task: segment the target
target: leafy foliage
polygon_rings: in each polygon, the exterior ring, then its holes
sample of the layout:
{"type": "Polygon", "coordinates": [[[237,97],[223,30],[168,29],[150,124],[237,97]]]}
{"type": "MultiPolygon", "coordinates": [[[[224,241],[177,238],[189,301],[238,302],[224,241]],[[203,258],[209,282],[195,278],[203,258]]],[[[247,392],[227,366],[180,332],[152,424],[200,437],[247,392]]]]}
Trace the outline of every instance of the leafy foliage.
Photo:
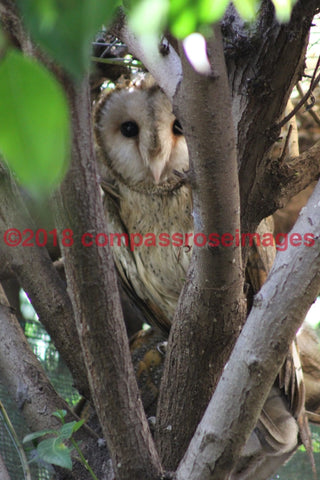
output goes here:
{"type": "Polygon", "coordinates": [[[23,15],[23,17],[32,37],[43,49],[49,53],[51,57],[76,79],[80,78],[89,70],[91,42],[96,32],[100,29],[102,24],[108,25],[114,13],[115,8],[120,2],[113,0],[21,0],[18,3],[23,15]]]}
{"type": "MultiPolygon", "coordinates": [[[[0,63],[0,120],[1,124],[0,139],[0,151],[9,165],[16,173],[23,185],[37,195],[48,192],[61,181],[69,154],[69,120],[66,100],[60,86],[51,74],[34,60],[24,57],[18,52],[9,50],[0,63]]],[[[95,33],[100,29],[102,24],[109,26],[117,7],[121,4],[121,0],[18,0],[25,23],[34,41],[58,64],[77,81],[89,71],[91,43],[95,33]]],[[[147,0],[131,0],[128,7],[125,2],[130,23],[135,32],[145,37],[158,36],[167,26],[176,37],[183,38],[195,31],[209,32],[209,25],[219,20],[223,15],[230,2],[226,0],[147,0]]],[[[260,4],[260,0],[234,0],[234,4],[244,19],[252,21],[256,16],[260,4]]],[[[288,20],[293,6],[296,0],[273,0],[278,18],[283,21],[288,20]]],[[[0,40],[0,49],[6,50],[6,43],[0,40]]]]}
{"type": "MultiPolygon", "coordinates": [[[[209,25],[218,21],[222,18],[230,2],[229,0],[185,0],[158,0],[155,2],[152,0],[134,0],[128,13],[131,20],[131,26],[138,34],[142,35],[159,34],[163,31],[163,27],[167,26],[173,35],[180,39],[184,38],[194,32],[198,31],[205,34],[209,32],[209,25]]],[[[244,20],[249,21],[254,21],[257,15],[260,5],[260,0],[234,0],[233,3],[237,10],[244,20]]],[[[278,20],[285,22],[289,20],[291,12],[296,0],[272,0],[278,20]]]]}
{"type": "Polygon", "coordinates": [[[64,410],[60,410],[52,414],[60,420],[62,426],[56,430],[51,429],[39,431],[28,435],[23,439],[23,444],[48,435],[52,435],[53,437],[43,440],[38,444],[37,451],[37,457],[42,461],[71,470],[72,468],[72,461],[71,454],[75,449],[80,455],[80,461],[84,461],[85,466],[89,471],[92,470],[88,466],[79,449],[78,445],[72,438],[73,434],[80,429],[85,420],[83,419],[77,422],[76,421],[65,423],[66,411],[64,410]],[[71,439],[72,447],[68,447],[65,442],[71,439]]]}
{"type": "Polygon", "coordinates": [[[36,194],[40,194],[51,189],[60,182],[66,167],[66,162],[69,152],[69,115],[67,103],[63,91],[51,73],[33,59],[24,56],[16,50],[9,50],[0,65],[0,125],[0,151],[9,165],[17,174],[21,182],[36,194]]]}

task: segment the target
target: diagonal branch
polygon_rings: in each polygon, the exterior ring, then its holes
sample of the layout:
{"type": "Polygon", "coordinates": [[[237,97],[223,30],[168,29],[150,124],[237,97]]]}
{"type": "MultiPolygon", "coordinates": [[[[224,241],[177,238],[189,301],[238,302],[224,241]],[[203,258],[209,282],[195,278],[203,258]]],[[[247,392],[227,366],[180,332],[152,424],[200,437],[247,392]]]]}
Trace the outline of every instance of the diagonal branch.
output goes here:
{"type": "Polygon", "coordinates": [[[36,245],[29,247],[23,245],[25,229],[35,230],[33,222],[29,215],[16,185],[12,177],[2,164],[0,164],[0,235],[2,240],[1,245],[0,256],[6,266],[13,271],[21,286],[27,293],[42,323],[48,332],[67,365],[71,371],[77,387],[82,394],[89,396],[89,389],[83,359],[81,358],[80,345],[77,335],[72,306],[63,282],[54,267],[46,249],[36,245]],[[4,237],[8,229],[14,229],[21,233],[21,242],[15,246],[10,246],[5,242],[4,237]]]}
{"type": "Polygon", "coordinates": [[[256,297],[253,307],[206,412],[178,469],[177,479],[194,478],[198,480],[223,480],[227,478],[244,445],[255,425],[267,395],[283,362],[289,347],[309,308],[319,292],[320,286],[320,255],[319,246],[320,216],[319,211],[320,185],[319,183],[294,228],[294,232],[304,239],[306,234],[314,237],[314,246],[302,245],[298,247],[289,246],[286,251],[279,252],[266,282],[256,297]]]}
{"type": "Polygon", "coordinates": [[[129,28],[125,15],[120,11],[118,18],[112,29],[113,33],[123,41],[128,46],[130,53],[136,56],[147,68],[170,99],[172,100],[176,92],[178,85],[182,78],[182,68],[179,56],[173,47],[169,45],[169,49],[164,56],[160,51],[160,44],[155,37],[145,39],[137,37],[129,28]]]}
{"type": "MultiPolygon", "coordinates": [[[[71,410],[65,401],[57,394],[38,360],[29,345],[17,319],[12,313],[6,297],[1,285],[0,286],[0,372],[1,380],[7,388],[9,395],[16,400],[17,406],[22,412],[30,429],[36,431],[47,429],[55,429],[62,425],[52,413],[58,410],[63,409],[67,411],[66,421],[78,421],[79,419],[71,410]]],[[[83,441],[83,447],[96,442],[96,436],[85,425],[77,434],[77,440],[83,441]]],[[[83,478],[85,468],[79,463],[75,462],[73,472],[67,477],[71,480],[83,478]]]]}
{"type": "Polygon", "coordinates": [[[66,403],[54,390],[38,360],[32,351],[20,326],[15,316],[11,313],[10,308],[2,287],[0,285],[0,338],[1,342],[0,357],[0,371],[2,380],[5,384],[12,398],[16,399],[18,406],[23,412],[26,417],[29,426],[33,431],[57,427],[60,423],[51,414],[58,409],[65,409],[69,410],[66,403]],[[42,412],[41,416],[38,412],[42,412]]]}
{"type": "Polygon", "coordinates": [[[298,156],[289,160],[280,161],[277,159],[271,161],[266,169],[264,177],[262,180],[264,185],[264,197],[265,203],[264,216],[273,213],[276,209],[284,206],[288,200],[308,186],[314,181],[318,179],[320,175],[320,166],[319,162],[320,150],[320,140],[311,147],[298,156]]]}
{"type": "Polygon", "coordinates": [[[289,114],[287,115],[279,122],[278,127],[282,127],[292,118],[293,118],[300,109],[307,101],[320,81],[320,76],[319,74],[316,78],[316,74],[319,68],[320,64],[320,57],[319,57],[315,68],[313,74],[308,91],[303,95],[301,99],[289,114]]]}

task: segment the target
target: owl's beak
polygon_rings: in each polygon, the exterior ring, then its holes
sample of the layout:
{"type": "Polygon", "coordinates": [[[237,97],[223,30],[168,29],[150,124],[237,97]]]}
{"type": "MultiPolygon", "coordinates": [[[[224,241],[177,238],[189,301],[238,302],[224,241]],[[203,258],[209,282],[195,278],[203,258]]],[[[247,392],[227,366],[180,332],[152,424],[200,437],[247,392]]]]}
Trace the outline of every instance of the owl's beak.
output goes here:
{"type": "Polygon", "coordinates": [[[155,141],[155,146],[152,148],[146,148],[140,147],[140,153],[144,163],[144,165],[150,169],[155,185],[159,184],[160,180],[165,168],[167,163],[169,160],[169,152],[165,151],[159,146],[159,141],[157,144],[155,141]]]}
{"type": "Polygon", "coordinates": [[[162,159],[160,160],[156,160],[151,162],[150,167],[151,172],[155,182],[155,184],[158,184],[160,180],[162,174],[165,167],[165,163],[162,159]]]}

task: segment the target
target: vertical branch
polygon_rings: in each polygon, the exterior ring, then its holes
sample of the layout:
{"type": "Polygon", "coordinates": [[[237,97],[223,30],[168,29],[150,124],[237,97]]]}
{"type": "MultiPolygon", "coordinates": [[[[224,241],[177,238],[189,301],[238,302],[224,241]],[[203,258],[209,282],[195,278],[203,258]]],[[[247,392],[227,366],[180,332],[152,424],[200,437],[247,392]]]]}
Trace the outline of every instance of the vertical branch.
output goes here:
{"type": "Polygon", "coordinates": [[[68,287],[73,306],[95,407],[111,454],[116,475],[119,480],[128,479],[155,479],[161,474],[161,468],[141,402],[130,357],[129,348],[120,302],[112,256],[109,246],[98,247],[94,241],[95,234],[106,233],[104,217],[93,147],[91,112],[88,83],[86,79],[81,85],[66,84],[66,88],[70,103],[73,129],[72,160],[70,169],[62,185],[58,198],[57,217],[60,230],[70,229],[74,244],[69,247],[61,245],[64,253],[68,287]],[[84,246],[81,239],[85,232],[93,236],[92,246],[84,246]]]}
{"type": "MultiPolygon", "coordinates": [[[[229,246],[195,246],[187,280],[182,292],[170,336],[164,376],[160,392],[157,438],[163,460],[167,468],[174,469],[183,455],[211,397],[214,388],[231,351],[245,317],[245,304],[243,294],[243,275],[240,249],[233,240],[229,246]]],[[[221,238],[225,234],[235,235],[240,226],[239,192],[236,150],[236,137],[231,110],[231,101],[220,30],[217,26],[208,46],[208,52],[212,67],[211,76],[197,75],[182,53],[184,76],[177,96],[178,117],[182,123],[190,154],[190,165],[193,188],[195,236],[199,233],[209,238],[209,233],[216,232],[221,238]]]]}

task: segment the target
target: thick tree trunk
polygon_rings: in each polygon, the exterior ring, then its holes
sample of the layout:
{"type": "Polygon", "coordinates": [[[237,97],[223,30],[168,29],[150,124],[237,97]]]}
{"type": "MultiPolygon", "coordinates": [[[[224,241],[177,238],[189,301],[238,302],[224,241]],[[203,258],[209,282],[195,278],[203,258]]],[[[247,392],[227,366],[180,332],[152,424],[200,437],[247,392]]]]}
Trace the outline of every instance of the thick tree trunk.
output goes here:
{"type": "Polygon", "coordinates": [[[91,388],[92,396],[113,463],[118,480],[148,479],[153,480],[161,475],[161,465],[155,449],[139,393],[130,356],[128,341],[121,308],[114,266],[110,246],[98,247],[94,241],[91,247],[85,247],[81,240],[83,234],[90,233],[93,237],[99,233],[107,233],[106,228],[93,146],[90,97],[88,81],[84,80],[77,88],[71,84],[66,85],[71,111],[73,129],[72,160],[69,171],[61,187],[61,192],[58,198],[57,218],[60,231],[69,228],[73,239],[73,246],[60,245],[64,254],[67,280],[91,388]]]}
{"type": "MultiPolygon", "coordinates": [[[[195,246],[187,280],[182,292],[170,335],[164,377],[161,388],[157,426],[158,443],[166,468],[175,469],[185,450],[200,420],[231,351],[245,317],[246,309],[243,293],[243,272],[241,262],[241,250],[236,245],[226,246],[221,245],[217,247],[206,246],[200,247],[195,246]]],[[[185,58],[183,58],[184,79],[179,89],[177,102],[178,112],[188,144],[190,156],[190,176],[193,188],[195,235],[205,235],[207,239],[210,233],[215,232],[221,237],[227,232],[233,235],[240,228],[239,195],[236,155],[236,137],[231,112],[231,102],[224,59],[221,34],[218,26],[214,31],[214,38],[208,46],[213,73],[208,77],[197,74],[185,58]],[[196,86],[197,96],[193,95],[196,86]]]]}

